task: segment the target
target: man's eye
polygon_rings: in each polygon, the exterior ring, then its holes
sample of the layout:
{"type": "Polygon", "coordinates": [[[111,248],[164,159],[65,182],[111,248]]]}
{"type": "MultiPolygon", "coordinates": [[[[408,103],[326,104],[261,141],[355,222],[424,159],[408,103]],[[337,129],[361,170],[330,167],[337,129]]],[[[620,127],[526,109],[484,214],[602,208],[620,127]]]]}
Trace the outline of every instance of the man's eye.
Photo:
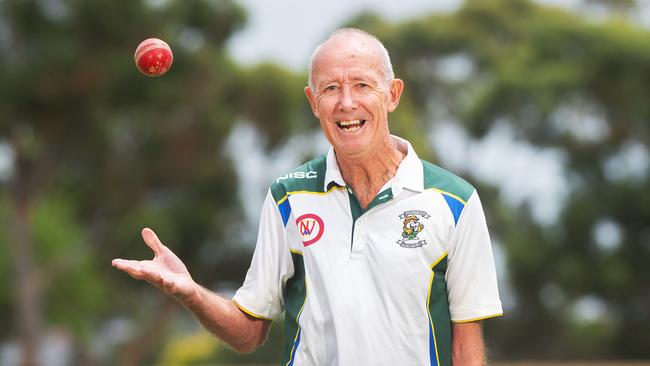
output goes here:
{"type": "Polygon", "coordinates": [[[330,85],[326,87],[325,90],[328,91],[334,91],[338,88],[337,87],[336,85],[330,85]]]}
{"type": "Polygon", "coordinates": [[[365,83],[358,83],[357,85],[361,88],[365,88],[369,87],[369,85],[365,83]]]}

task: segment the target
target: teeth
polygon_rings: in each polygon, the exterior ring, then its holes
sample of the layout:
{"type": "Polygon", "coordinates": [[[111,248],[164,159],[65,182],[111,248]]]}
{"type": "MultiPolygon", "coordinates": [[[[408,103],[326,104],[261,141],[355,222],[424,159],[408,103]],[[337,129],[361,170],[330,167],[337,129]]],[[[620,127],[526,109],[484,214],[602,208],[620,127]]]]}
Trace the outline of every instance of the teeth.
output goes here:
{"type": "Polygon", "coordinates": [[[365,120],[350,120],[346,121],[337,121],[336,124],[342,129],[347,132],[354,132],[358,130],[362,127],[365,122],[365,120]]]}
{"type": "Polygon", "coordinates": [[[351,120],[347,121],[339,121],[336,123],[340,126],[346,126],[360,124],[361,122],[361,120],[351,120]]]}

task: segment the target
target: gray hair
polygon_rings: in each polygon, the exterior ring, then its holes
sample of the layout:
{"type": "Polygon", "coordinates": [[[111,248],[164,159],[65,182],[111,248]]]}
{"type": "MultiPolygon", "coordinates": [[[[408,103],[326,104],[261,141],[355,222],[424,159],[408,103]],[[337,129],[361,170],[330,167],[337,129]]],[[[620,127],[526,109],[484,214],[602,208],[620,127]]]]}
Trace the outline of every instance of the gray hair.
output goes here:
{"type": "Polygon", "coordinates": [[[308,85],[310,89],[314,90],[313,80],[312,77],[314,62],[325,43],[337,36],[348,34],[357,34],[366,37],[372,41],[375,42],[383,60],[383,65],[385,81],[388,82],[395,77],[389,54],[382,42],[375,36],[369,33],[359,29],[350,27],[346,27],[334,31],[321,43],[316,48],[311,55],[308,70],[308,85]]]}

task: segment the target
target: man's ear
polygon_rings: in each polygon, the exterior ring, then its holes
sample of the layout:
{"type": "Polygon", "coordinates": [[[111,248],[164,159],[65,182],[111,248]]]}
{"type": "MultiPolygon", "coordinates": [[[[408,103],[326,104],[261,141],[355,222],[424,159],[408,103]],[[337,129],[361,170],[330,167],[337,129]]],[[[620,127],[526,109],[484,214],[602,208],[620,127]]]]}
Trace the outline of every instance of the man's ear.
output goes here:
{"type": "Polygon", "coordinates": [[[404,86],[404,82],[400,79],[394,79],[390,81],[389,89],[390,93],[390,99],[388,105],[388,111],[393,112],[397,107],[399,103],[403,90],[404,86]]]}
{"type": "Polygon", "coordinates": [[[317,105],[314,94],[309,86],[306,86],[304,89],[306,95],[309,103],[311,107],[313,113],[317,119],[320,119],[319,115],[317,105]]]}

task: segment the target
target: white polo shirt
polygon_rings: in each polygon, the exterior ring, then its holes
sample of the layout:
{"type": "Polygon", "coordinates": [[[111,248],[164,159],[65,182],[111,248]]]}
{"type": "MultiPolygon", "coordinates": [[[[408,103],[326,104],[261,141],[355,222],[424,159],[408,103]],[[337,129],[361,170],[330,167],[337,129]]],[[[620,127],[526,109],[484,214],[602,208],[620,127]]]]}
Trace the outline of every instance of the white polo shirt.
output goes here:
{"type": "Polygon", "coordinates": [[[281,365],[451,365],[451,323],[480,320],[502,314],[490,241],[480,200],[474,188],[460,178],[430,163],[420,160],[408,142],[398,139],[408,145],[408,152],[394,176],[365,210],[361,209],[356,197],[343,180],[332,148],[328,153],[305,164],[271,184],[262,211],[257,246],[244,283],[233,299],[243,311],[260,318],[273,319],[284,311],[286,338],[281,365]]]}

